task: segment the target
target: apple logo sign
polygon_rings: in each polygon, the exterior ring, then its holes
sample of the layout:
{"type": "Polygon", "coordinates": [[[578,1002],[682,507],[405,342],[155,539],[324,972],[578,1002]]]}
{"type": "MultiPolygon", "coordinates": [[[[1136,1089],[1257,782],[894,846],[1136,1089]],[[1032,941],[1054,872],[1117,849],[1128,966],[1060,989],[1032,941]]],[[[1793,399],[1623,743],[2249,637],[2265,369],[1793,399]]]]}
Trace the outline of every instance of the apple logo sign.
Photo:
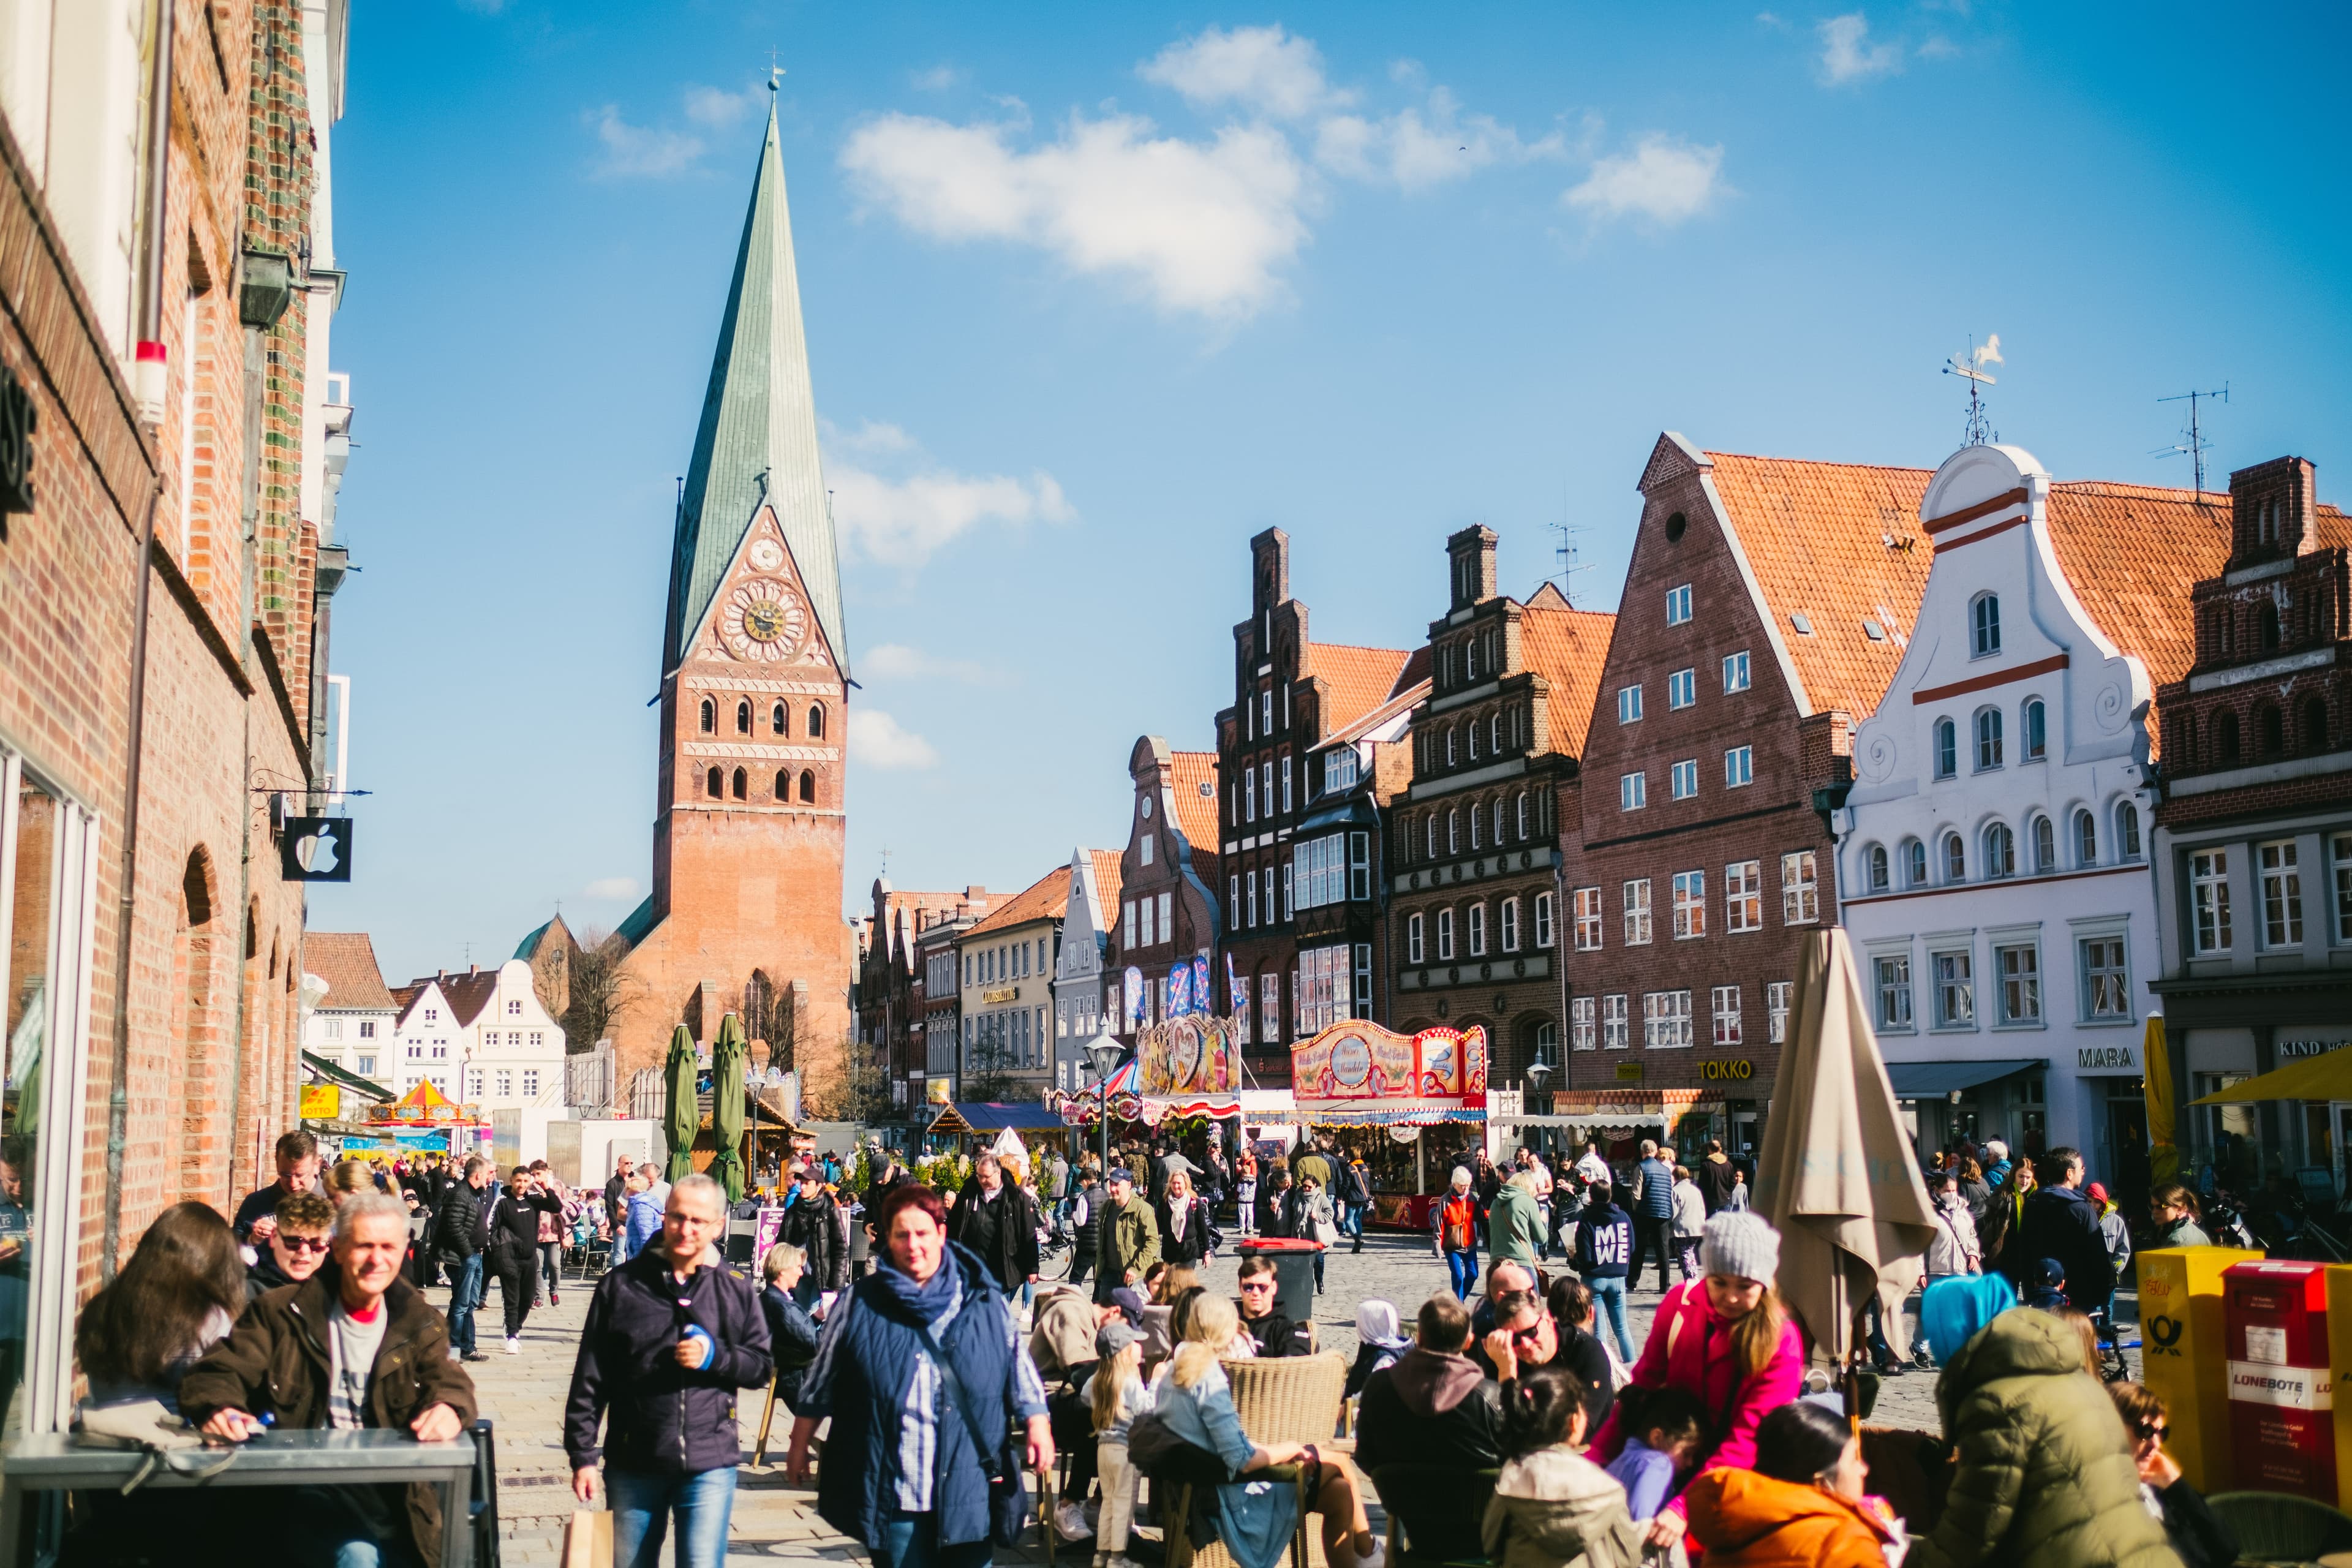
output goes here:
{"type": "Polygon", "coordinates": [[[339,837],[331,825],[322,820],[317,823],[312,831],[297,839],[295,848],[296,858],[306,872],[318,877],[331,877],[340,866],[339,837]]]}
{"type": "Polygon", "coordinates": [[[348,817],[302,816],[287,818],[281,829],[280,854],[281,879],[291,881],[349,881],[352,875],[352,820],[348,817]]]}

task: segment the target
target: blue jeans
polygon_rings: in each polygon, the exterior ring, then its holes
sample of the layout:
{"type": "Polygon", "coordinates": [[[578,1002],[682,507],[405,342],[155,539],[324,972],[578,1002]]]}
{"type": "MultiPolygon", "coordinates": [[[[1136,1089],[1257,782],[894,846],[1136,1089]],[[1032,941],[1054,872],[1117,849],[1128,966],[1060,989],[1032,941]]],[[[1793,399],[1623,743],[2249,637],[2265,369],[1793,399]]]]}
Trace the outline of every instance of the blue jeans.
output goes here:
{"type": "Polygon", "coordinates": [[[614,1568],[656,1568],[673,1512],[679,1531],[675,1568],[723,1568],[737,1471],[733,1467],[692,1473],[618,1471],[607,1467],[604,1479],[614,1516],[614,1568]]]}
{"type": "Polygon", "coordinates": [[[484,1299],[483,1259],[478,1252],[457,1264],[447,1318],[448,1338],[451,1349],[460,1353],[473,1352],[477,1347],[475,1311],[484,1299]]]}
{"type": "Polygon", "coordinates": [[[1445,1257],[1449,1268],[1451,1287],[1457,1300],[1467,1300],[1475,1291],[1479,1270],[1477,1251],[1474,1248],[1465,1250],[1446,1250],[1445,1257]]]}
{"type": "Polygon", "coordinates": [[[1345,1212],[1340,1228],[1343,1235],[1358,1241],[1362,1237],[1368,1205],[1351,1203],[1345,1205],[1345,1212]]]}
{"type": "Polygon", "coordinates": [[[938,1542],[936,1514],[892,1510],[883,1526],[883,1542],[872,1551],[873,1568],[987,1568],[992,1558],[992,1542],[987,1541],[943,1545],[938,1542]]]}
{"type": "MultiPolygon", "coordinates": [[[[1622,1358],[1628,1363],[1633,1363],[1637,1356],[1627,1329],[1624,1307],[1626,1282],[1622,1277],[1587,1277],[1584,1281],[1594,1298],[1597,1309],[1603,1309],[1622,1358]]],[[[1602,1315],[1596,1310],[1596,1319],[1602,1315]]]]}

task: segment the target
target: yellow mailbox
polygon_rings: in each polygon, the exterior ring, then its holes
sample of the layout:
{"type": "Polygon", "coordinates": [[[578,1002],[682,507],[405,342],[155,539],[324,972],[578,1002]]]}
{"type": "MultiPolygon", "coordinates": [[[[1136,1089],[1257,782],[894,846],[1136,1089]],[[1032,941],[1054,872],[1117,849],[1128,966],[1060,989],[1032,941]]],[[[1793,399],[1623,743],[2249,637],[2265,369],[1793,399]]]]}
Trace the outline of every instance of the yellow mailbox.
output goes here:
{"type": "Polygon", "coordinates": [[[2263,1252],[2215,1247],[2146,1250],[2137,1256],[2144,1383],[2168,1403],[2171,1428],[2168,1448],[2193,1486],[2206,1494],[2229,1489],[2234,1481],[2227,1386],[2229,1348],[2225,1323],[2221,1273],[2231,1265],[2262,1258],[2263,1252]]]}

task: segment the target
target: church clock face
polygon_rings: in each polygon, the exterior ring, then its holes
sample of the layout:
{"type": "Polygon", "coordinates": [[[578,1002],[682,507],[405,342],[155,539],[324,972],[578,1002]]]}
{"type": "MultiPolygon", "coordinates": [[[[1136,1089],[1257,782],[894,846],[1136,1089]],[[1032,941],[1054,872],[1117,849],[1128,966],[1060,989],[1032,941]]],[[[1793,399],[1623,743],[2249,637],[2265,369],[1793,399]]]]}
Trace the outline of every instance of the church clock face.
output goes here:
{"type": "Polygon", "coordinates": [[[719,622],[720,642],[736,658],[748,662],[779,662],[790,658],[802,644],[806,626],[805,611],[797,595],[784,583],[762,579],[740,584],[729,593],[719,622]]]}

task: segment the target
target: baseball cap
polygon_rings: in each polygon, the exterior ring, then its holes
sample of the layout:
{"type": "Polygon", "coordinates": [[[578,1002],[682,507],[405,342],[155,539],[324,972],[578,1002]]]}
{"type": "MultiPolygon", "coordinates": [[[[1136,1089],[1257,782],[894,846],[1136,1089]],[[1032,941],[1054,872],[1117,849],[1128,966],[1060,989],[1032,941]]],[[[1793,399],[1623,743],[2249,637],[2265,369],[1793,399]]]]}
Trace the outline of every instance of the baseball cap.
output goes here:
{"type": "Polygon", "coordinates": [[[1111,1291],[1111,1303],[1118,1306],[1129,1325],[1140,1324],[1146,1305],[1144,1298],[1131,1287],[1120,1287],[1111,1291]]]}
{"type": "Polygon", "coordinates": [[[1107,1359],[1117,1354],[1129,1345],[1138,1342],[1142,1336],[1123,1318],[1110,1320],[1100,1327],[1096,1337],[1096,1347],[1099,1355],[1107,1359]]]}
{"type": "Polygon", "coordinates": [[[1106,1178],[1107,1182],[1124,1182],[1133,1185],[1135,1179],[1132,1172],[1125,1166],[1114,1167],[1106,1178]]]}

